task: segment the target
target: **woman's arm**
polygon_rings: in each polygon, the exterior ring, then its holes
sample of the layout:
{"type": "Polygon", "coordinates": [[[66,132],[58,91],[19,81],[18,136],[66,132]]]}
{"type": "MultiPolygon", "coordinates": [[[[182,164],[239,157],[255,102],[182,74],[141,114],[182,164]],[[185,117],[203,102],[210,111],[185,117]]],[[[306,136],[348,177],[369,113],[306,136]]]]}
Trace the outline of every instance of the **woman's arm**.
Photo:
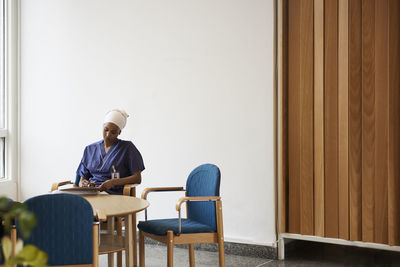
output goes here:
{"type": "Polygon", "coordinates": [[[137,171],[137,172],[130,176],[129,176],[122,178],[114,179],[110,179],[102,183],[99,188],[100,191],[105,191],[111,189],[112,186],[121,186],[127,184],[140,184],[141,182],[141,171],[137,171]]]}

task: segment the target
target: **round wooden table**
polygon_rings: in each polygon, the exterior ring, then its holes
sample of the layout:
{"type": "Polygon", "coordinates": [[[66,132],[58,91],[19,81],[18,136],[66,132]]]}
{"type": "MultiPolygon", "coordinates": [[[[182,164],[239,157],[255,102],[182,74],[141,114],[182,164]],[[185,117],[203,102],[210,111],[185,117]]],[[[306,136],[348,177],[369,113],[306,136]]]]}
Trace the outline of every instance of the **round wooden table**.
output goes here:
{"type": "Polygon", "coordinates": [[[139,212],[145,209],[149,206],[149,202],[143,199],[130,196],[118,195],[112,195],[104,193],[105,194],[101,193],[93,195],[81,195],[91,204],[94,211],[99,210],[103,211],[107,217],[112,216],[123,216],[125,215],[139,212]]]}
{"type": "MultiPolygon", "coordinates": [[[[145,209],[149,206],[149,202],[146,200],[130,196],[114,195],[100,193],[95,195],[82,195],[91,205],[95,214],[101,213],[107,217],[109,230],[113,229],[113,217],[123,217],[125,221],[125,235],[124,240],[113,234],[101,238],[99,250],[99,254],[103,254],[121,251],[122,250],[126,250],[126,267],[137,266],[137,261],[136,224],[136,213],[145,209]]],[[[109,257],[109,265],[113,265],[113,257],[109,257]]]]}

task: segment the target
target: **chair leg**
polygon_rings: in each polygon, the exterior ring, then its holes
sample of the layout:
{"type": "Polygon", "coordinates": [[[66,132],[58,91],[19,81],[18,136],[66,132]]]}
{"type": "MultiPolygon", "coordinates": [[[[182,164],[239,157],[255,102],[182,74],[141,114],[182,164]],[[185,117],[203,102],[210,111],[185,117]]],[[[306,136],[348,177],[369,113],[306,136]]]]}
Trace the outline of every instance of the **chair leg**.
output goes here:
{"type": "Polygon", "coordinates": [[[94,224],[93,227],[93,263],[93,267],[98,267],[99,265],[99,224],[94,224]]]}
{"type": "Polygon", "coordinates": [[[173,238],[173,231],[168,231],[167,234],[167,243],[168,241],[167,248],[167,262],[168,262],[167,266],[169,267],[173,267],[173,249],[174,245],[173,238]]]}
{"type": "Polygon", "coordinates": [[[224,242],[223,238],[224,237],[220,238],[218,242],[219,250],[219,266],[221,267],[225,267],[225,259],[224,246],[224,242]]]}
{"type": "Polygon", "coordinates": [[[189,257],[190,267],[195,267],[195,261],[194,248],[194,244],[189,244],[189,257]]]}
{"type": "Polygon", "coordinates": [[[107,254],[108,262],[108,267],[113,267],[114,265],[114,253],[109,253],[107,254]]]}
{"type": "MultiPolygon", "coordinates": [[[[120,217],[118,217],[117,222],[116,228],[117,232],[117,235],[120,237],[122,237],[122,218],[120,217]]],[[[117,252],[117,267],[122,267],[122,252],[120,251],[121,252],[117,252]]]]}
{"type": "Polygon", "coordinates": [[[216,202],[216,206],[217,224],[217,231],[218,235],[217,236],[218,240],[219,252],[219,266],[221,267],[225,267],[225,263],[224,244],[223,223],[222,212],[222,203],[220,200],[216,202]]]}
{"type": "Polygon", "coordinates": [[[122,267],[122,252],[120,251],[121,252],[117,252],[117,267],[122,267]]]}
{"type": "MultiPolygon", "coordinates": [[[[107,229],[109,234],[114,235],[114,217],[109,217],[107,220],[107,229]]],[[[113,267],[114,265],[114,253],[108,253],[108,267],[113,267]]]]}
{"type": "Polygon", "coordinates": [[[138,258],[137,248],[138,244],[137,243],[137,228],[136,217],[136,213],[135,213],[133,214],[132,215],[132,222],[133,228],[132,230],[133,234],[133,262],[134,266],[137,266],[137,256],[138,258]]]}
{"type": "Polygon", "coordinates": [[[126,264],[124,264],[128,267],[132,267],[134,265],[133,258],[133,238],[132,229],[134,228],[132,222],[132,214],[127,214],[129,215],[124,216],[125,230],[125,251],[126,261],[125,259],[126,264]]]}
{"type": "Polygon", "coordinates": [[[139,266],[141,267],[145,267],[145,250],[144,237],[143,232],[139,230],[139,266]]]}
{"type": "Polygon", "coordinates": [[[14,226],[11,230],[11,237],[12,249],[11,256],[14,257],[16,253],[15,251],[17,240],[17,231],[15,227],[14,226]]]}

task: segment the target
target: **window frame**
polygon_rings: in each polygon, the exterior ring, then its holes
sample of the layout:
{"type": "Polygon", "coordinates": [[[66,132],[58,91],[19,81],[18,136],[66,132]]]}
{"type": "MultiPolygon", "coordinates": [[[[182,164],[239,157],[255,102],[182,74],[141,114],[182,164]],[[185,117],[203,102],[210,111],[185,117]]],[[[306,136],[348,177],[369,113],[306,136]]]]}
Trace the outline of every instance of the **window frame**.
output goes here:
{"type": "Polygon", "coordinates": [[[5,177],[0,180],[0,195],[5,195],[15,200],[19,198],[20,165],[19,148],[18,144],[20,139],[19,130],[20,119],[19,114],[20,100],[19,102],[20,82],[19,78],[20,76],[20,40],[19,36],[20,30],[20,0],[4,0],[4,75],[5,105],[5,128],[0,130],[0,137],[5,137],[5,177]]]}

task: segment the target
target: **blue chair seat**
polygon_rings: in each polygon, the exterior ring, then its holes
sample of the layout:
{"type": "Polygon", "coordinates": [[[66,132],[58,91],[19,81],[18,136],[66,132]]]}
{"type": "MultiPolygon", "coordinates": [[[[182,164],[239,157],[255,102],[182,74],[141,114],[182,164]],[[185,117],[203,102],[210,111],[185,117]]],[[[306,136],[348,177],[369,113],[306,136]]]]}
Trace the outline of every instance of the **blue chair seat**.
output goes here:
{"type": "MultiPolygon", "coordinates": [[[[176,236],[179,232],[179,219],[159,219],[155,220],[150,220],[138,223],[138,228],[144,232],[156,235],[165,236],[167,233],[167,231],[173,231],[176,236]]],[[[216,231],[213,228],[209,226],[190,219],[181,219],[181,233],[187,234],[194,233],[211,233],[216,231]]]]}

